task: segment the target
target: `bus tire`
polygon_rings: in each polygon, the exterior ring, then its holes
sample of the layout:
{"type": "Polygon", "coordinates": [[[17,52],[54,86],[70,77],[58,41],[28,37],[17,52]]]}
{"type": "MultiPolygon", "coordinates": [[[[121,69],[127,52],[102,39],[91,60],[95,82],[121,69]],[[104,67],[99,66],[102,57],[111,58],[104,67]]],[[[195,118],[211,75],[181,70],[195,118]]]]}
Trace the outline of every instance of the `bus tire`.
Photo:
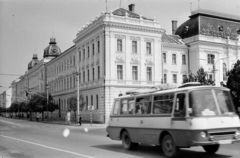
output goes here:
{"type": "Polygon", "coordinates": [[[219,144],[214,144],[216,145],[209,145],[203,146],[203,149],[208,153],[213,154],[218,151],[218,150],[220,146],[219,144]]]}
{"type": "Polygon", "coordinates": [[[132,150],[137,149],[138,145],[138,143],[133,143],[131,140],[130,136],[127,131],[124,131],[122,135],[122,144],[124,149],[128,150],[132,150]]]}
{"type": "Polygon", "coordinates": [[[172,158],[176,156],[178,151],[178,146],[177,148],[174,140],[171,135],[167,134],[163,137],[161,145],[162,146],[162,150],[165,156],[169,158],[172,158]]]}

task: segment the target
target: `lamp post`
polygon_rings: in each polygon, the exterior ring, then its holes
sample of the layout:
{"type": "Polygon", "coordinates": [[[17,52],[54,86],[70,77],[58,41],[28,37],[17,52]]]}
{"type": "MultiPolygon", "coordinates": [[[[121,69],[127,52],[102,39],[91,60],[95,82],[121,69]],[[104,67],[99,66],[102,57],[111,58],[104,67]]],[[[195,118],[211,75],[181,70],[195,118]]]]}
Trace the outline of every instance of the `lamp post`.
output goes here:
{"type": "Polygon", "coordinates": [[[49,121],[48,107],[49,101],[48,89],[49,89],[48,85],[48,81],[46,86],[47,90],[47,121],[49,121]]]}

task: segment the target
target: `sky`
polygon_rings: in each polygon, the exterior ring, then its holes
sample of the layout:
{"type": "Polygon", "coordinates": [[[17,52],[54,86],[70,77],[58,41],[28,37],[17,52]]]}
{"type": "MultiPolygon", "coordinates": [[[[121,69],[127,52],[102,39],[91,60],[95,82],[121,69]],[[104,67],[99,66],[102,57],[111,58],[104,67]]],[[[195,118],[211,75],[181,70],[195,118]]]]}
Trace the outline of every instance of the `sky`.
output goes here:
{"type": "Polygon", "coordinates": [[[199,8],[233,15],[240,16],[240,0],[106,0],[93,0],[0,0],[0,94],[7,90],[13,80],[17,79],[19,75],[23,75],[27,70],[27,65],[32,59],[33,54],[37,54],[40,61],[43,57],[43,51],[49,44],[50,38],[52,37],[56,38],[56,41],[62,52],[74,45],[73,41],[76,37],[77,30],[87,23],[88,23],[103,11],[109,11],[121,7],[127,9],[129,4],[135,4],[135,12],[146,17],[151,18],[155,17],[157,21],[161,23],[161,28],[165,29],[168,34],[171,34],[172,27],[170,22],[173,20],[177,20],[179,26],[188,19],[191,14],[190,11],[199,8]]]}

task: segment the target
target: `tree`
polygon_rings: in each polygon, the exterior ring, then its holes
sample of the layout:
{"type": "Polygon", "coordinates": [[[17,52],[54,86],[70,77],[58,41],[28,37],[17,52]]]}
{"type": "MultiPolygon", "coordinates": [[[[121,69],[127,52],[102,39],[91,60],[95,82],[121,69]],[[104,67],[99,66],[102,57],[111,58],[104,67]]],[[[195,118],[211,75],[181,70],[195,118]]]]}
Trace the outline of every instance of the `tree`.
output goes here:
{"type": "MultiPolygon", "coordinates": [[[[77,105],[77,96],[73,96],[69,98],[68,101],[69,109],[74,111],[75,121],[76,122],[77,121],[76,117],[77,105]]],[[[85,102],[83,97],[80,93],[79,98],[79,108],[82,109],[84,108],[85,104],[85,102]]]]}
{"type": "Polygon", "coordinates": [[[237,111],[240,106],[240,60],[238,60],[234,65],[233,69],[232,69],[229,71],[227,73],[228,78],[226,87],[229,88],[233,98],[233,101],[235,105],[235,108],[237,111]]]}
{"type": "Polygon", "coordinates": [[[207,72],[204,71],[204,68],[200,67],[198,70],[196,75],[193,74],[195,73],[190,72],[189,77],[184,79],[183,83],[192,82],[199,82],[203,85],[214,85],[214,81],[213,81],[209,79],[207,79],[207,72]]]}

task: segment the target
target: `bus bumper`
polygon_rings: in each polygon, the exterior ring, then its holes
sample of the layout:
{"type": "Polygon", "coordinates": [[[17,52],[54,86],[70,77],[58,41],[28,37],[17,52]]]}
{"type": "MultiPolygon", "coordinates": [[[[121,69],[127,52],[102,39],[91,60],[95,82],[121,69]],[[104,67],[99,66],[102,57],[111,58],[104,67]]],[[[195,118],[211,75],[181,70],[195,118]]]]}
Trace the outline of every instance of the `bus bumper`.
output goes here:
{"type": "Polygon", "coordinates": [[[200,146],[207,145],[222,144],[233,144],[239,142],[240,142],[240,139],[230,139],[226,140],[221,140],[213,141],[215,140],[211,141],[192,141],[192,144],[190,145],[195,146],[200,146]]]}

